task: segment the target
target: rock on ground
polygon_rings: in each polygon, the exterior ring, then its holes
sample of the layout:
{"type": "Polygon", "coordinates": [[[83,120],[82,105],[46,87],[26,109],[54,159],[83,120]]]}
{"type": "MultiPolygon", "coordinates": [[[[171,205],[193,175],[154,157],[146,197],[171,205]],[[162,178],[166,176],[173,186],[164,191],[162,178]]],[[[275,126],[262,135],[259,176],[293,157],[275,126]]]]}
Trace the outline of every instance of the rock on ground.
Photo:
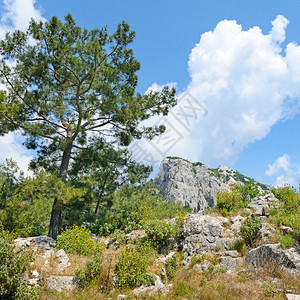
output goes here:
{"type": "Polygon", "coordinates": [[[59,292],[64,291],[68,291],[76,289],[78,287],[79,281],[77,277],[71,276],[51,276],[47,278],[46,277],[46,282],[49,289],[51,289],[55,290],[59,292]]]}
{"type": "Polygon", "coordinates": [[[251,250],[246,254],[245,258],[245,262],[248,267],[261,267],[267,264],[275,265],[289,269],[294,271],[300,274],[300,253],[299,248],[291,248],[285,250],[281,248],[280,244],[267,244],[251,250]]]}
{"type": "Polygon", "coordinates": [[[156,278],[155,283],[153,286],[146,287],[142,286],[134,290],[134,296],[137,297],[152,296],[156,296],[154,295],[160,294],[163,296],[164,296],[169,292],[170,288],[172,285],[171,284],[167,285],[164,284],[161,280],[159,276],[155,275],[156,278]]]}
{"type": "Polygon", "coordinates": [[[234,240],[232,238],[228,238],[224,237],[224,232],[223,223],[225,218],[216,218],[206,215],[202,215],[199,213],[195,214],[190,214],[186,220],[184,225],[182,234],[183,238],[181,242],[182,249],[185,254],[185,257],[189,256],[193,256],[205,251],[212,250],[216,250],[216,248],[219,248],[228,250],[234,240]]]}

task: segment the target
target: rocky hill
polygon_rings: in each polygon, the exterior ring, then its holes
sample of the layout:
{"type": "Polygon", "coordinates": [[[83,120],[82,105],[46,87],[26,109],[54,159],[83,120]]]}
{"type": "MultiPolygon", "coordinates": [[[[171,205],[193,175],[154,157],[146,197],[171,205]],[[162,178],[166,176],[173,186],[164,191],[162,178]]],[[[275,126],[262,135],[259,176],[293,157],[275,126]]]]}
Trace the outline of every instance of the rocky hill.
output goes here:
{"type": "Polygon", "coordinates": [[[158,172],[154,180],[156,186],[160,187],[162,194],[172,201],[181,201],[185,207],[191,207],[194,212],[203,212],[208,207],[213,207],[216,203],[216,195],[219,190],[226,189],[231,184],[246,185],[244,184],[254,183],[258,185],[260,189],[267,190],[268,186],[261,184],[246,176],[232,169],[225,166],[220,166],[216,169],[212,169],[200,162],[193,163],[181,158],[175,157],[167,157],[162,161],[158,172]]]}

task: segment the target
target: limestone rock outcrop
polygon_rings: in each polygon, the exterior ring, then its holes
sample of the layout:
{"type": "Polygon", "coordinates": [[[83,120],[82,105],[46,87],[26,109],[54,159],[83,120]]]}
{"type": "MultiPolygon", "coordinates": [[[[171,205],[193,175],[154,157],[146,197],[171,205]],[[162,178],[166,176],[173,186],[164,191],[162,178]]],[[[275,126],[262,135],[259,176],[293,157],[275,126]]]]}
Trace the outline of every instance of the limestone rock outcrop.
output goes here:
{"type": "Polygon", "coordinates": [[[217,218],[198,213],[196,214],[190,214],[186,220],[183,229],[182,236],[183,238],[181,242],[182,249],[186,257],[190,256],[194,256],[202,252],[205,252],[211,250],[215,250],[218,248],[229,250],[232,243],[233,243],[234,239],[230,237],[226,237],[225,234],[223,225],[228,224],[229,220],[226,218],[219,217],[217,218]]]}
{"type": "Polygon", "coordinates": [[[243,185],[249,183],[252,179],[245,176],[236,171],[225,166],[221,166],[216,169],[211,169],[207,166],[199,162],[197,163],[192,163],[184,159],[171,157],[167,157],[162,161],[158,172],[154,179],[154,183],[159,187],[163,195],[172,201],[180,201],[186,207],[191,207],[194,212],[202,212],[209,207],[213,207],[216,203],[216,195],[218,191],[225,189],[231,184],[243,185]]]}

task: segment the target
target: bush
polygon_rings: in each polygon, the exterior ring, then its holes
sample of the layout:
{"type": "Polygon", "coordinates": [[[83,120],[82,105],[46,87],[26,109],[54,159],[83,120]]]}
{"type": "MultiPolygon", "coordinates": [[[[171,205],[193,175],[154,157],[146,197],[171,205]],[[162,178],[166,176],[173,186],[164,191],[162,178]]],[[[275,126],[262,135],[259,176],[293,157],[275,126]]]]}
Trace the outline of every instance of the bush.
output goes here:
{"type": "Polygon", "coordinates": [[[82,255],[90,255],[95,253],[99,249],[99,244],[96,244],[94,240],[91,236],[91,232],[87,229],[74,225],[74,226],[69,228],[62,232],[62,234],[58,236],[56,244],[57,248],[64,249],[68,253],[76,253],[82,255]]]}
{"type": "Polygon", "coordinates": [[[226,190],[220,191],[216,194],[217,202],[217,208],[221,211],[226,212],[224,211],[229,212],[241,206],[241,196],[239,192],[235,189],[230,189],[232,190],[226,190]]]}
{"type": "Polygon", "coordinates": [[[128,233],[133,230],[139,228],[141,224],[150,220],[155,220],[170,219],[188,212],[189,210],[184,208],[180,202],[170,201],[163,198],[157,193],[157,189],[152,183],[148,183],[137,187],[135,186],[125,186],[121,189],[113,194],[110,207],[108,206],[104,206],[97,216],[98,220],[88,226],[93,233],[100,235],[109,235],[118,229],[128,233]]]}
{"type": "Polygon", "coordinates": [[[30,255],[26,254],[21,251],[15,252],[13,247],[11,244],[14,237],[7,232],[0,230],[0,293],[0,299],[7,300],[5,299],[10,299],[31,300],[38,299],[37,291],[35,287],[30,287],[25,283],[21,283],[21,277],[30,261],[30,255]]]}
{"type": "Polygon", "coordinates": [[[177,272],[178,267],[178,263],[176,255],[175,254],[165,262],[166,274],[168,279],[172,279],[174,277],[176,270],[177,272]]]}
{"type": "Polygon", "coordinates": [[[300,242],[300,196],[293,187],[287,185],[287,186],[275,188],[272,191],[276,198],[280,200],[281,204],[280,206],[272,208],[270,212],[270,220],[275,223],[279,226],[283,225],[291,227],[293,230],[292,237],[300,242]]]}
{"type": "Polygon", "coordinates": [[[253,247],[255,244],[256,239],[257,241],[259,230],[261,229],[262,225],[261,223],[261,219],[257,217],[253,218],[249,218],[241,225],[240,232],[247,246],[253,247]]]}
{"type": "Polygon", "coordinates": [[[230,248],[231,250],[235,250],[239,252],[243,252],[242,251],[245,245],[245,243],[239,240],[235,240],[237,241],[234,241],[230,248]]]}
{"type": "Polygon", "coordinates": [[[191,257],[190,266],[191,267],[192,267],[198,263],[200,263],[200,264],[204,262],[206,260],[207,256],[205,253],[201,253],[197,256],[195,256],[191,257]]]}
{"type": "Polygon", "coordinates": [[[283,249],[285,249],[293,246],[294,245],[294,241],[292,237],[289,235],[285,235],[281,237],[280,238],[280,243],[283,249]]]}
{"type": "Polygon", "coordinates": [[[160,248],[165,246],[169,244],[169,239],[178,235],[180,231],[179,226],[176,224],[167,223],[163,221],[156,220],[153,220],[146,222],[143,226],[147,234],[149,239],[153,242],[153,244],[160,248]]]}
{"type": "Polygon", "coordinates": [[[102,257],[100,253],[96,253],[94,257],[90,260],[89,260],[85,269],[77,269],[75,273],[79,277],[80,285],[81,287],[85,287],[89,285],[92,281],[96,280],[99,275],[100,275],[101,269],[102,257]]]}
{"type": "Polygon", "coordinates": [[[152,248],[147,245],[143,245],[136,248],[131,248],[127,247],[125,250],[120,253],[118,260],[115,267],[118,278],[118,285],[121,287],[125,287],[134,288],[143,285],[148,286],[154,284],[155,280],[154,276],[147,273],[147,267],[154,253],[152,248]]]}
{"type": "Polygon", "coordinates": [[[256,197],[260,195],[260,193],[258,187],[253,183],[248,184],[243,186],[236,186],[237,191],[241,194],[243,205],[244,206],[248,205],[251,200],[256,197]]]}

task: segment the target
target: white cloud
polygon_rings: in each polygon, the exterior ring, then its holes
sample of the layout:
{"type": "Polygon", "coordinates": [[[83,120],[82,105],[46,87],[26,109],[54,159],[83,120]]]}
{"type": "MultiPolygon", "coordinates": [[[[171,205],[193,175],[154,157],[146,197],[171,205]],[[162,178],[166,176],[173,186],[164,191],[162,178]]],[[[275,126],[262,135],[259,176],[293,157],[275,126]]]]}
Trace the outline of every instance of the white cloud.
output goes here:
{"type": "Polygon", "coordinates": [[[35,8],[35,0],[3,0],[5,11],[2,13],[1,18],[0,32],[2,39],[5,32],[17,29],[26,30],[32,17],[36,20],[45,20],[41,15],[41,11],[35,8]]]}
{"type": "Polygon", "coordinates": [[[15,161],[16,161],[20,169],[24,171],[26,175],[30,175],[33,173],[28,171],[28,165],[31,159],[33,158],[29,151],[24,148],[17,139],[15,135],[11,133],[5,135],[5,136],[0,138],[0,163],[2,163],[6,161],[4,160],[11,158],[15,161]]]}
{"type": "Polygon", "coordinates": [[[282,170],[288,173],[291,167],[291,163],[290,158],[288,154],[283,154],[282,156],[277,158],[273,164],[268,164],[268,168],[266,172],[265,172],[267,176],[272,176],[282,170]]]}
{"type": "Polygon", "coordinates": [[[269,133],[273,125],[281,120],[292,117],[299,112],[300,82],[300,46],[291,43],[283,50],[281,44],[285,38],[285,30],[289,21],[279,14],[272,23],[272,27],[269,34],[263,34],[261,29],[256,26],[245,31],[236,21],[224,20],[218,23],[215,29],[201,35],[200,41],[192,50],[189,57],[188,65],[191,81],[186,90],[200,103],[205,107],[208,112],[206,116],[193,121],[193,125],[188,132],[182,131],[184,138],[180,141],[169,151],[167,155],[176,155],[203,162],[212,166],[233,163],[245,146],[262,139],[269,133]]]}
{"type": "MultiPolygon", "coordinates": [[[[22,30],[26,30],[29,24],[29,21],[33,18],[37,20],[46,20],[41,16],[41,12],[35,8],[35,0],[3,0],[4,8],[5,9],[2,13],[0,19],[0,38],[3,38],[7,31],[12,31],[18,29],[22,30]]],[[[19,138],[15,135],[10,133],[0,138],[0,163],[5,161],[6,158],[13,158],[18,164],[21,169],[27,174],[32,174],[29,172],[27,172],[27,167],[29,162],[32,158],[31,154],[19,143],[19,138]]],[[[0,86],[3,90],[3,85],[0,86]]]]}
{"type": "Polygon", "coordinates": [[[296,186],[298,182],[300,175],[300,166],[295,163],[293,163],[289,155],[287,154],[283,154],[283,155],[279,157],[275,160],[273,164],[268,164],[268,168],[265,173],[267,176],[271,177],[275,177],[274,181],[274,185],[277,186],[281,186],[285,184],[290,184],[294,186],[296,186]]]}

